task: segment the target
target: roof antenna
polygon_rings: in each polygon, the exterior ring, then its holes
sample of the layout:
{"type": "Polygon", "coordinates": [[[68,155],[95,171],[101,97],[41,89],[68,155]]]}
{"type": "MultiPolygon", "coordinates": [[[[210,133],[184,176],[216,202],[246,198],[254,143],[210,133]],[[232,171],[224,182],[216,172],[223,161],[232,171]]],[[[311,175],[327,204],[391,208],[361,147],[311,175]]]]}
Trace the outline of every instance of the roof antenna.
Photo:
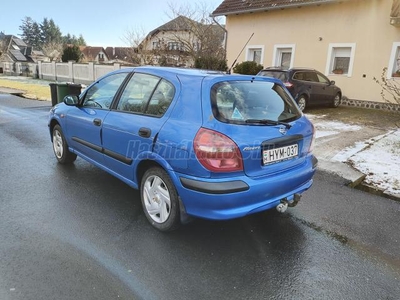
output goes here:
{"type": "Polygon", "coordinates": [[[254,32],[253,32],[248,40],[245,44],[244,46],[238,55],[229,69],[228,68],[227,74],[231,74],[231,71],[235,64],[236,64],[237,60],[249,42],[253,36],[254,34],[254,32]]]}

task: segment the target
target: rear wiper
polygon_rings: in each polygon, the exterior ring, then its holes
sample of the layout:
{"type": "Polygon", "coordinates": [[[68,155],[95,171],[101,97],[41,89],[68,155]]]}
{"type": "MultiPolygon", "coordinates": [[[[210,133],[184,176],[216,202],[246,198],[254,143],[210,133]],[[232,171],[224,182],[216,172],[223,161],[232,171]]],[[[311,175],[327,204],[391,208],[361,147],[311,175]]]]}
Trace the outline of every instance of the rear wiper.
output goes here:
{"type": "Polygon", "coordinates": [[[244,121],[247,123],[263,124],[268,125],[283,125],[288,129],[289,129],[293,126],[291,124],[284,122],[272,120],[266,119],[248,119],[244,121]]]}

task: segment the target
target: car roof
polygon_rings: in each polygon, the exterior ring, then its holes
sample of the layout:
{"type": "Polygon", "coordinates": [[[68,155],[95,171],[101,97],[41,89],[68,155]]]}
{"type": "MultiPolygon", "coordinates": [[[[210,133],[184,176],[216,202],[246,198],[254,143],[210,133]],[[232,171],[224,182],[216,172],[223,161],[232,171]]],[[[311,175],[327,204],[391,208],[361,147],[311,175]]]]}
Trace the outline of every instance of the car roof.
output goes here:
{"type": "MultiPolygon", "coordinates": [[[[100,78],[98,80],[111,74],[126,72],[142,72],[166,78],[179,77],[182,79],[186,76],[186,80],[190,80],[196,78],[200,80],[204,79],[209,82],[215,82],[214,80],[218,78],[224,80],[255,80],[256,75],[230,74],[221,71],[207,70],[187,68],[169,67],[151,66],[141,66],[139,67],[128,67],[117,70],[107,74],[100,78]]],[[[276,79],[267,77],[262,78],[258,76],[257,81],[266,81],[271,82],[280,83],[280,81],[276,79]]]]}
{"type": "Polygon", "coordinates": [[[221,71],[207,70],[187,68],[172,67],[150,66],[140,66],[138,67],[134,67],[124,68],[116,71],[129,72],[147,72],[157,74],[181,75],[196,76],[202,77],[209,76],[218,76],[227,75],[226,73],[221,71]]]}
{"type": "Polygon", "coordinates": [[[284,69],[279,67],[269,67],[262,70],[263,71],[278,71],[282,72],[299,71],[317,71],[313,68],[301,67],[296,67],[288,69],[284,69]]]}

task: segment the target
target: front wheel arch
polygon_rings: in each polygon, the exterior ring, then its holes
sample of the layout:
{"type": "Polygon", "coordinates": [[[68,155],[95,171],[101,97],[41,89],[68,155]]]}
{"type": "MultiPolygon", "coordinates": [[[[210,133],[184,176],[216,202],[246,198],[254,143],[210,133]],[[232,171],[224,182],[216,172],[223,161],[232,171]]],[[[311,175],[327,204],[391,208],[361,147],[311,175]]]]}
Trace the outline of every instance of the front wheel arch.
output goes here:
{"type": "Polygon", "coordinates": [[[53,137],[52,133],[55,126],[58,125],[60,126],[59,122],[55,119],[52,119],[49,124],[49,129],[51,138],[51,142],[53,142],[53,137]]]}
{"type": "Polygon", "coordinates": [[[77,156],[76,154],[69,151],[69,147],[62,129],[60,125],[57,122],[52,128],[51,132],[53,148],[53,151],[55,155],[58,162],[62,164],[70,164],[74,162],[76,160],[77,156]]]}

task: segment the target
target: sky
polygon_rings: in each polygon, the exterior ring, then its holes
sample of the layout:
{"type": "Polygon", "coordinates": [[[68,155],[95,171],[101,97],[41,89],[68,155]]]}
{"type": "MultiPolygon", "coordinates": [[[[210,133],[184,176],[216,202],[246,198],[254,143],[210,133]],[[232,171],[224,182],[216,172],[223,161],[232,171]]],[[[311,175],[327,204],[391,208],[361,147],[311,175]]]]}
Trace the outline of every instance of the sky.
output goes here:
{"type": "MultiPolygon", "coordinates": [[[[89,46],[93,46],[114,47],[130,46],[125,37],[129,31],[142,32],[147,33],[156,28],[171,20],[168,15],[171,11],[168,3],[173,3],[174,7],[189,5],[194,8],[196,4],[200,4],[204,5],[209,9],[210,13],[214,10],[221,4],[223,0],[130,0],[105,1],[103,0],[71,0],[67,1],[53,0],[43,0],[35,1],[21,0],[17,2],[9,0],[1,0],[0,5],[1,11],[7,13],[2,13],[0,20],[0,30],[7,34],[12,34],[18,36],[21,34],[19,27],[25,17],[30,17],[36,22],[41,23],[44,18],[53,19],[56,25],[58,25],[63,35],[69,33],[78,37],[81,33],[89,46]]],[[[224,24],[223,18],[218,21],[224,24]]]]}

